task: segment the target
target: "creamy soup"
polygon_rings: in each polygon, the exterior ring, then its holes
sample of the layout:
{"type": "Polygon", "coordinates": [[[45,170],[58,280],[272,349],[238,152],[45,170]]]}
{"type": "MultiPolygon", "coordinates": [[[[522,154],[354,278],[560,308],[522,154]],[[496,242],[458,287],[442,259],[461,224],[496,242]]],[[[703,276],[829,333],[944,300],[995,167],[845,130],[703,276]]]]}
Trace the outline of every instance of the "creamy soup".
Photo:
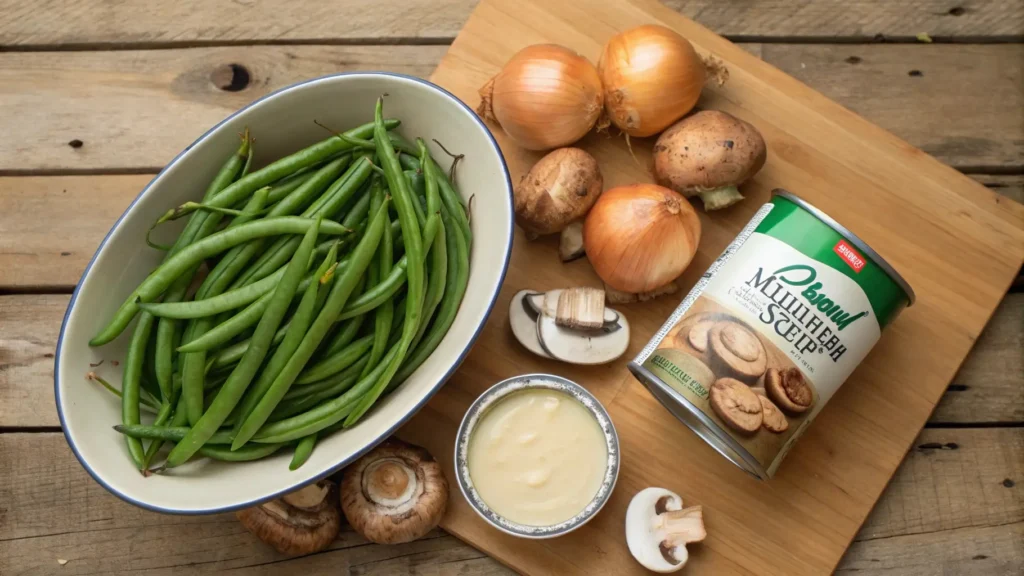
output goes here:
{"type": "Polygon", "coordinates": [[[605,436],[593,414],[573,397],[561,392],[544,389],[534,389],[514,393],[499,401],[480,418],[470,437],[467,458],[470,476],[482,500],[497,513],[511,521],[530,526],[549,526],[568,520],[582,511],[598,492],[607,467],[607,449],[605,436]]]}

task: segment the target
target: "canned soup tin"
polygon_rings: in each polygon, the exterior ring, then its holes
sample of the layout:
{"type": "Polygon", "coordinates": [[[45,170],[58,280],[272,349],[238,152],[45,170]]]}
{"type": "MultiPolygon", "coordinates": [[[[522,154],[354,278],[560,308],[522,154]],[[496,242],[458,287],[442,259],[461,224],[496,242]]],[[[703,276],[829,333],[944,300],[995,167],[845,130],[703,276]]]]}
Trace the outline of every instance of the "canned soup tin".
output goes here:
{"type": "Polygon", "coordinates": [[[789,449],[879,339],[882,330],[915,298],[912,289],[875,251],[841,225],[811,205],[784,190],[775,190],[771,202],[763,206],[699,281],[640,354],[628,365],[632,372],[665,407],[727,459],[762,480],[772,477],[789,449]]]}

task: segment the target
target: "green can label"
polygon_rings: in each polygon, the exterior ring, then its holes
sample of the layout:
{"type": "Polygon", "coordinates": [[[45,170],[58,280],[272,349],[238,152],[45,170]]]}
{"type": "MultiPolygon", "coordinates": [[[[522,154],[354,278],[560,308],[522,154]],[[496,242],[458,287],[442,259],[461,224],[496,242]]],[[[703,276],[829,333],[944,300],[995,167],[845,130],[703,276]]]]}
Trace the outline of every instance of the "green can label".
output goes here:
{"type": "Polygon", "coordinates": [[[715,436],[729,435],[737,448],[760,464],[759,476],[771,476],[792,444],[879,340],[882,328],[906,305],[906,298],[880,268],[839,233],[793,203],[778,198],[759,213],[760,221],[727,250],[635,362],[689,402],[688,409],[700,410],[716,427],[715,436]]]}

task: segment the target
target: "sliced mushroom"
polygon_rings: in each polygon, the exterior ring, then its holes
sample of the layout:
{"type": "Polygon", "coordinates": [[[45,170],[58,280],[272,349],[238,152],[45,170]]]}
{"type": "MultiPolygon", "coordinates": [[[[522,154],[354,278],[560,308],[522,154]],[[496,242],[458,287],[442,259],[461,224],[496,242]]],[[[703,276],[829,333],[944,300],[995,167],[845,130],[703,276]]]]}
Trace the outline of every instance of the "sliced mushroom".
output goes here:
{"type": "Polygon", "coordinates": [[[688,560],[687,544],[704,541],[706,535],[701,506],[695,506],[684,509],[682,500],[679,495],[664,488],[651,487],[643,490],[635,495],[628,506],[625,525],[627,544],[632,555],[640,564],[649,570],[660,573],[674,572],[681,569],[688,560]]]}
{"type": "Polygon", "coordinates": [[[731,377],[750,385],[754,384],[767,368],[767,354],[762,343],[754,332],[737,322],[726,320],[714,324],[710,329],[708,335],[708,346],[712,368],[718,377],[731,377]]]}
{"type": "Polygon", "coordinates": [[[714,323],[713,321],[701,321],[693,325],[688,332],[687,339],[690,345],[699,352],[703,353],[707,351],[708,343],[708,338],[709,332],[714,323]]]}
{"type": "Polygon", "coordinates": [[[585,256],[585,251],[583,239],[583,220],[578,220],[569,224],[560,234],[559,251],[559,255],[562,262],[569,262],[585,256]]]}
{"type": "Polygon", "coordinates": [[[328,480],[322,480],[282,497],[257,506],[236,512],[236,516],[246,529],[281,553],[291,555],[303,555],[323,550],[336,538],[340,530],[340,516],[336,498],[332,497],[334,484],[328,480]]]}
{"type": "Polygon", "coordinates": [[[612,332],[598,332],[582,331],[559,326],[553,317],[542,315],[537,325],[538,338],[542,347],[552,357],[567,362],[583,365],[596,365],[611,362],[622,356],[628,347],[630,334],[628,322],[621,316],[619,322],[621,328],[612,332]]]}
{"type": "Polygon", "coordinates": [[[814,404],[814,394],[810,384],[798,368],[792,367],[784,370],[773,369],[769,370],[764,379],[765,389],[769,398],[781,409],[791,414],[802,414],[814,404]]]}
{"type": "Polygon", "coordinates": [[[538,337],[536,325],[540,315],[540,311],[531,305],[531,297],[539,296],[543,300],[543,293],[536,293],[529,290],[522,290],[514,295],[511,301],[509,312],[509,321],[514,337],[529,351],[539,356],[550,358],[541,345],[538,337]]]}
{"type": "Polygon", "coordinates": [[[425,449],[394,439],[389,439],[345,469],[341,487],[341,505],[347,519],[352,527],[369,541],[380,544],[393,544],[409,542],[420,538],[436,527],[445,512],[448,496],[448,484],[439,464],[425,449]]]}
{"type": "Polygon", "coordinates": [[[720,378],[712,384],[709,394],[710,405],[716,414],[731,428],[743,434],[753,434],[763,425],[763,412],[761,403],[758,396],[746,384],[731,378],[720,378]]]}
{"type": "Polygon", "coordinates": [[[766,396],[761,394],[757,394],[757,390],[751,389],[756,394],[762,406],[763,421],[762,426],[770,432],[778,434],[787,431],[789,426],[788,421],[785,416],[773,402],[766,396]]]}

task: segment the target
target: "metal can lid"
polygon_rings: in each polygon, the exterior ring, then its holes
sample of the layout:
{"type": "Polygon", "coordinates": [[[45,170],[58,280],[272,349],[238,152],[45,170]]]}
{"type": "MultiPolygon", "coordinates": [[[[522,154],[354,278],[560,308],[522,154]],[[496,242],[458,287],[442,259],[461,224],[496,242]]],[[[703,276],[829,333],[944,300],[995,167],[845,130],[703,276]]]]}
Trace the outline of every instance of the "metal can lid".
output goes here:
{"type": "Polygon", "coordinates": [[[782,188],[777,188],[772,191],[772,195],[782,197],[792,202],[808,212],[843,236],[877,265],[904,291],[908,298],[908,306],[913,304],[916,299],[915,293],[909,284],[892,266],[864,241],[845,227],[829,216],[811,204],[792,193],[782,188]]]}

